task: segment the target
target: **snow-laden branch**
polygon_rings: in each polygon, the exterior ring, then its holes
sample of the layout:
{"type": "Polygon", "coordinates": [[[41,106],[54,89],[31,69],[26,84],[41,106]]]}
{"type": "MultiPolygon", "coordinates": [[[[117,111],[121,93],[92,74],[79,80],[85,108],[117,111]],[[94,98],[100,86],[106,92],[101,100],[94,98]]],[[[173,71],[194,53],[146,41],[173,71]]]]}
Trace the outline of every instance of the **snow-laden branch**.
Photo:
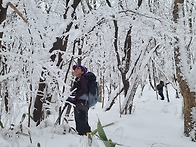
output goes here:
{"type": "Polygon", "coordinates": [[[0,82],[2,82],[7,79],[11,78],[19,74],[18,73],[17,71],[14,72],[12,72],[5,75],[1,75],[0,78],[0,82]]]}
{"type": "Polygon", "coordinates": [[[178,89],[178,87],[173,84],[173,83],[162,69],[156,61],[152,58],[151,59],[154,63],[157,69],[161,72],[164,77],[165,75],[165,78],[170,82],[168,83],[172,83],[171,84],[174,89],[178,89]]]}
{"type": "Polygon", "coordinates": [[[158,47],[159,49],[160,44],[157,45],[152,49],[150,51],[145,57],[142,61],[140,67],[140,72],[142,72],[146,66],[149,62],[149,61],[151,58],[154,52],[158,47]]]}
{"type": "Polygon", "coordinates": [[[134,66],[134,70],[135,72],[129,75],[130,77],[128,78],[132,80],[130,82],[131,84],[129,88],[126,96],[123,103],[122,107],[121,114],[127,109],[129,105],[132,105],[134,96],[140,81],[139,77],[142,77],[143,72],[145,68],[149,62],[154,52],[160,45],[159,44],[157,45],[148,52],[145,56],[146,50],[142,52],[141,53],[138,59],[138,61],[136,65],[134,66]]]}
{"type": "Polygon", "coordinates": [[[23,55],[18,54],[11,52],[0,52],[0,55],[6,56],[10,56],[14,58],[15,57],[22,58],[23,59],[31,62],[32,60],[32,59],[23,55]]]}

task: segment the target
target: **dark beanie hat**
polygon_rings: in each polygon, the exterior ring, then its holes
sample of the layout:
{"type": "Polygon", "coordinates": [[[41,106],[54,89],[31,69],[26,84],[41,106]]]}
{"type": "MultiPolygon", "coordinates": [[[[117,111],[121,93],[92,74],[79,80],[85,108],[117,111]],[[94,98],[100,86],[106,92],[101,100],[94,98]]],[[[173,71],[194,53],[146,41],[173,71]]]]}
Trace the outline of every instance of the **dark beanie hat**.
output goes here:
{"type": "Polygon", "coordinates": [[[84,73],[84,75],[87,71],[87,68],[84,66],[79,65],[75,65],[72,67],[74,71],[76,68],[80,68],[84,73]]]}

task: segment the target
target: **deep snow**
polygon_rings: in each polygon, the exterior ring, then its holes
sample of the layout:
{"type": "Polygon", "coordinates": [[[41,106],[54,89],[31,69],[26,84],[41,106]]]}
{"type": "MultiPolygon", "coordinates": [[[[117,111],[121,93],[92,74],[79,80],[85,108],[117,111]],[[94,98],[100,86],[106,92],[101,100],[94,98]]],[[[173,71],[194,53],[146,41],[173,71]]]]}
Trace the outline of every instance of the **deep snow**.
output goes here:
{"type": "MultiPolygon", "coordinates": [[[[155,92],[151,90],[147,85],[142,96],[139,96],[138,92],[134,100],[134,105],[133,114],[129,115],[119,115],[119,100],[117,100],[115,105],[110,111],[106,112],[101,108],[101,103],[97,104],[95,108],[91,108],[89,111],[89,122],[93,130],[95,129],[99,118],[103,126],[108,123],[115,122],[115,124],[111,126],[104,128],[106,133],[107,137],[112,139],[112,141],[119,143],[127,147],[195,147],[196,143],[191,142],[190,138],[185,137],[183,133],[182,99],[176,99],[174,90],[169,86],[170,100],[170,104],[166,101],[157,100],[155,92]]],[[[48,127],[44,127],[43,123],[40,128],[31,128],[31,133],[32,145],[30,142],[30,138],[27,136],[20,135],[19,138],[13,138],[11,139],[7,137],[4,140],[2,137],[2,132],[0,138],[1,147],[36,147],[38,142],[43,147],[88,147],[88,138],[85,136],[79,136],[73,133],[69,133],[63,134],[63,127],[66,128],[66,125],[63,125],[54,127],[52,126],[57,116],[55,117],[51,117],[49,122],[47,120],[48,127]]],[[[94,136],[93,147],[104,147],[104,144],[94,136]]],[[[69,121],[69,126],[75,127],[74,121],[69,121]]]]}

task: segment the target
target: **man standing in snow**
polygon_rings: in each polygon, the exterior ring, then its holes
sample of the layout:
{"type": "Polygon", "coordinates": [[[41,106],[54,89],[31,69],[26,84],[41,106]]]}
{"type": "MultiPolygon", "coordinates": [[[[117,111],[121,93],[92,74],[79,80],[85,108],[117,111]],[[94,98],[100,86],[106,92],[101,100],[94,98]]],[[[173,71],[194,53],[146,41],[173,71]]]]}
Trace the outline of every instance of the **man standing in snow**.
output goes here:
{"type": "Polygon", "coordinates": [[[75,79],[73,87],[70,89],[75,92],[73,92],[72,96],[75,96],[75,98],[68,98],[68,102],[69,101],[75,104],[74,111],[76,127],[76,131],[77,130],[79,135],[85,135],[89,132],[91,132],[91,129],[88,123],[88,112],[89,108],[88,103],[88,98],[86,94],[88,91],[87,86],[87,82],[84,76],[83,75],[87,72],[87,68],[83,66],[79,65],[74,65],[73,68],[74,71],[73,74],[75,77],[75,79]]]}
{"type": "Polygon", "coordinates": [[[164,83],[165,82],[161,81],[160,82],[156,87],[160,96],[161,96],[161,100],[164,100],[163,89],[164,83]]]}

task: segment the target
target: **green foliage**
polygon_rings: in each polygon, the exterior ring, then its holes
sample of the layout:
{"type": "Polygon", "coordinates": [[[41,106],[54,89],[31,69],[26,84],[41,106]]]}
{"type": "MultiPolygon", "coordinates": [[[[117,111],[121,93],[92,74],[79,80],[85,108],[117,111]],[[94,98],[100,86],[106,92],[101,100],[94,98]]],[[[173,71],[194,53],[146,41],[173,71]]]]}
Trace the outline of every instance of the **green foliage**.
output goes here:
{"type": "MultiPolygon", "coordinates": [[[[101,127],[104,127],[102,128],[107,127],[113,125],[114,125],[114,123],[110,123],[101,127]]],[[[91,134],[95,135],[98,131],[98,129],[95,129],[91,134]]],[[[99,120],[98,120],[99,122],[101,121],[99,120]]]]}
{"type": "Polygon", "coordinates": [[[25,112],[22,116],[20,123],[22,123],[26,117],[26,116],[25,112]]]}
{"type": "Polygon", "coordinates": [[[33,121],[33,118],[30,114],[26,113],[25,112],[22,116],[20,123],[22,123],[26,117],[28,115],[33,121]]]}
{"type": "Polygon", "coordinates": [[[97,130],[100,138],[101,140],[106,141],[108,140],[105,133],[103,129],[103,125],[102,127],[101,123],[99,119],[97,125],[97,130]]]}
{"type": "Polygon", "coordinates": [[[114,142],[112,142],[112,140],[107,138],[107,137],[103,128],[106,127],[113,125],[115,123],[106,124],[108,125],[102,126],[102,125],[100,121],[101,120],[98,120],[97,127],[97,129],[92,132],[88,135],[89,142],[89,146],[92,146],[93,136],[94,136],[96,135],[99,139],[103,141],[104,145],[107,147],[116,147],[114,146],[119,145],[123,146],[122,145],[114,142]]]}

